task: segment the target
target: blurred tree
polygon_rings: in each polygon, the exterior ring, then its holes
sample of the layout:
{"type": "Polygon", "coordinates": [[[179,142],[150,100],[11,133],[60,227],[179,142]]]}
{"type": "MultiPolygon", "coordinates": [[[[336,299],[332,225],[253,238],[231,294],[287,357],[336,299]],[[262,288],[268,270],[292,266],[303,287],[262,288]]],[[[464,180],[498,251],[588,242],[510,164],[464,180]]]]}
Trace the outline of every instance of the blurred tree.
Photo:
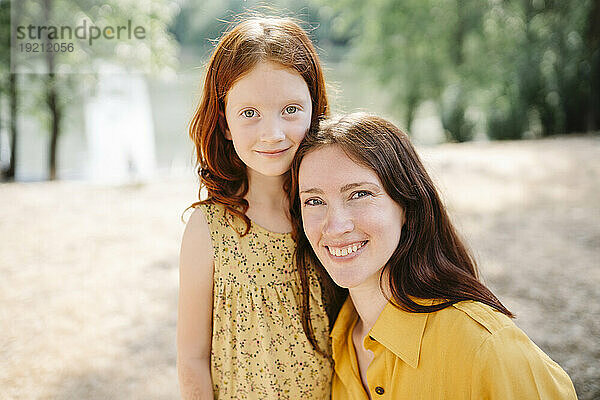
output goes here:
{"type": "Polygon", "coordinates": [[[528,101],[532,101],[539,86],[539,65],[533,61],[537,58],[536,50],[531,45],[535,42],[532,30],[527,27],[533,18],[534,11],[531,7],[531,0],[512,0],[505,2],[489,2],[485,12],[483,37],[484,45],[480,57],[485,60],[482,65],[490,69],[488,77],[490,82],[487,101],[484,106],[487,118],[487,135],[492,139],[502,140],[511,139],[520,139],[527,127],[528,101]]]}
{"type": "Polygon", "coordinates": [[[578,2],[563,2],[552,0],[463,0],[379,0],[375,3],[356,0],[340,0],[334,3],[314,0],[319,5],[333,7],[332,27],[351,36],[352,55],[374,74],[384,90],[393,93],[394,109],[403,110],[405,124],[410,127],[417,106],[424,99],[437,100],[440,105],[442,120],[451,140],[464,141],[473,137],[473,123],[467,117],[468,108],[475,108],[484,113],[487,121],[487,133],[493,139],[518,139],[526,132],[531,136],[582,131],[598,128],[600,71],[599,64],[599,0],[582,0],[578,2]]]}
{"type": "MultiPolygon", "coordinates": [[[[47,67],[46,90],[46,101],[51,117],[49,156],[49,179],[52,180],[56,179],[56,163],[58,139],[61,129],[62,107],[58,99],[58,92],[56,82],[57,80],[55,62],[55,53],[52,51],[48,51],[44,54],[47,67]]],[[[43,21],[53,22],[51,14],[55,5],[55,0],[42,0],[43,16],[43,21]]],[[[47,35],[42,45],[52,46],[52,39],[47,35]]]]}
{"type": "Polygon", "coordinates": [[[172,25],[171,30],[181,45],[197,52],[200,57],[206,58],[210,53],[214,44],[231,24],[236,22],[244,15],[251,15],[257,12],[267,15],[290,16],[299,19],[304,28],[311,34],[311,38],[317,43],[322,39],[329,39],[328,24],[323,24],[319,8],[307,0],[273,0],[268,3],[258,0],[208,0],[201,2],[184,0],[180,12],[172,25]]]}
{"type": "Polygon", "coordinates": [[[489,133],[492,138],[518,138],[526,131],[543,135],[584,131],[597,128],[597,109],[593,103],[597,95],[592,88],[600,73],[600,68],[593,69],[594,56],[598,51],[598,35],[594,30],[598,20],[595,2],[583,0],[578,3],[535,0],[522,0],[493,4],[487,15],[488,28],[485,39],[493,43],[510,41],[507,46],[493,46],[485,57],[502,66],[502,71],[497,77],[500,90],[497,97],[490,105],[488,123],[489,133]]]}
{"type": "Polygon", "coordinates": [[[590,100],[588,105],[587,122],[587,130],[591,131],[600,130],[600,24],[597,22],[600,21],[600,0],[594,0],[587,23],[587,31],[585,36],[586,50],[586,57],[589,61],[590,81],[590,100]]]}
{"type": "MultiPolygon", "coordinates": [[[[416,110],[422,100],[431,98],[436,99],[440,97],[447,80],[445,64],[450,60],[449,49],[447,45],[448,25],[441,22],[449,15],[457,15],[457,8],[454,2],[439,0],[383,0],[376,2],[365,2],[358,0],[341,0],[335,3],[327,3],[332,6],[335,12],[332,23],[334,32],[342,36],[347,35],[352,38],[350,56],[358,61],[373,73],[384,89],[390,93],[394,103],[392,109],[403,115],[403,122],[408,128],[412,123],[416,110]]],[[[455,56],[460,61],[461,53],[457,52],[455,56]]],[[[322,0],[316,0],[321,4],[326,3],[322,0]]],[[[457,36],[465,32],[455,32],[457,36]]]]}
{"type": "MultiPolygon", "coordinates": [[[[41,52],[41,64],[33,57],[26,61],[33,70],[39,72],[40,64],[46,65],[40,70],[44,72],[45,102],[49,113],[50,139],[48,150],[49,170],[49,180],[57,179],[57,170],[58,147],[64,116],[70,103],[79,96],[79,86],[90,82],[89,75],[76,70],[82,65],[89,65],[89,70],[84,72],[94,73],[99,64],[119,65],[126,71],[130,66],[136,70],[140,66],[148,66],[149,72],[159,73],[172,69],[177,62],[176,54],[177,46],[167,27],[172,21],[179,7],[176,0],[150,0],[131,2],[125,2],[114,0],[106,1],[99,5],[94,0],[44,0],[40,2],[27,1],[23,2],[25,9],[24,14],[37,25],[77,27],[84,20],[92,21],[100,26],[125,26],[131,20],[144,27],[148,41],[134,43],[125,37],[108,40],[98,40],[88,47],[89,51],[69,52],[41,52]]],[[[53,40],[47,33],[45,38],[41,38],[45,44],[52,44],[53,40]]]]}
{"type": "MultiPolygon", "coordinates": [[[[6,94],[8,98],[8,124],[9,142],[10,148],[8,152],[9,156],[8,164],[6,168],[0,172],[0,178],[8,180],[14,180],[15,174],[17,155],[16,151],[18,138],[17,123],[18,92],[17,81],[17,74],[11,70],[11,47],[14,43],[10,30],[11,26],[11,10],[13,19],[18,22],[22,14],[22,3],[3,0],[0,3],[0,85],[0,99],[6,94]]],[[[0,111],[0,125],[2,122],[2,114],[0,111]]]]}
{"type": "MultiPolygon", "coordinates": [[[[4,97],[8,91],[8,76],[10,73],[10,41],[11,37],[10,32],[10,4],[6,1],[0,0],[0,135],[3,132],[4,119],[3,109],[2,109],[4,97]]],[[[3,168],[4,166],[0,163],[0,180],[4,180],[8,168],[3,168]]],[[[0,136],[0,156],[2,153],[2,146],[3,144],[0,136]]]]}
{"type": "Polygon", "coordinates": [[[450,68],[442,66],[446,80],[440,101],[441,120],[449,141],[463,142],[472,140],[474,133],[474,122],[467,118],[467,109],[474,104],[472,96],[473,91],[485,78],[480,78],[481,72],[477,70],[478,66],[473,64],[472,47],[476,45],[483,29],[483,16],[484,10],[478,0],[448,1],[445,16],[448,32],[446,46],[450,68]]]}

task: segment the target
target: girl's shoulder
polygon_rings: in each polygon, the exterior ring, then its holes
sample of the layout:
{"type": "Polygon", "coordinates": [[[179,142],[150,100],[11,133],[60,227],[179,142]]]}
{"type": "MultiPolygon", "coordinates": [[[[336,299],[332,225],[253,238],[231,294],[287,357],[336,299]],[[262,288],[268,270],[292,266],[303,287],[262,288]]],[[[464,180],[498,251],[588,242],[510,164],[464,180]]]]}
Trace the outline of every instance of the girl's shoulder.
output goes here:
{"type": "Polygon", "coordinates": [[[225,210],[225,206],[219,203],[210,201],[203,201],[193,205],[194,213],[201,212],[205,215],[207,222],[216,218],[220,217],[224,214],[225,210]]]}
{"type": "Polygon", "coordinates": [[[227,211],[224,205],[216,202],[204,201],[205,202],[198,203],[193,206],[193,211],[189,220],[188,223],[197,223],[202,220],[210,227],[212,232],[220,230],[228,226],[227,218],[229,213],[227,211]]]}

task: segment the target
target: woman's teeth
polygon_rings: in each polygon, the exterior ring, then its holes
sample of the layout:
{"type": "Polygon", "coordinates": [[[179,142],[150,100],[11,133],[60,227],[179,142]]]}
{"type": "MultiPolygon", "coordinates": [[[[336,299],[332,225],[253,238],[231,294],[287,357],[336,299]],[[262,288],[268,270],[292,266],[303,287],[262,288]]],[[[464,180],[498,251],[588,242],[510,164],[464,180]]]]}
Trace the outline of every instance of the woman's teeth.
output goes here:
{"type": "Polygon", "coordinates": [[[356,243],[355,244],[340,248],[341,247],[332,247],[328,246],[328,251],[329,249],[330,254],[338,257],[342,257],[357,251],[359,249],[367,242],[365,240],[364,242],[356,243]]]}

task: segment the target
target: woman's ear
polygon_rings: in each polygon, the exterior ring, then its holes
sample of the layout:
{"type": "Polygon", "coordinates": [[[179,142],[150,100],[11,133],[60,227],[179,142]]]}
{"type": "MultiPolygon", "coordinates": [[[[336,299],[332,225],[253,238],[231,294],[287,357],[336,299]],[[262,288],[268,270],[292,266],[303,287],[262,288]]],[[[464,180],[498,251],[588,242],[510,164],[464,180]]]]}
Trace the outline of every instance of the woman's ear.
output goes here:
{"type": "Polygon", "coordinates": [[[227,140],[232,140],[231,134],[228,128],[225,116],[223,112],[224,111],[219,111],[218,114],[218,123],[219,127],[227,140]]]}

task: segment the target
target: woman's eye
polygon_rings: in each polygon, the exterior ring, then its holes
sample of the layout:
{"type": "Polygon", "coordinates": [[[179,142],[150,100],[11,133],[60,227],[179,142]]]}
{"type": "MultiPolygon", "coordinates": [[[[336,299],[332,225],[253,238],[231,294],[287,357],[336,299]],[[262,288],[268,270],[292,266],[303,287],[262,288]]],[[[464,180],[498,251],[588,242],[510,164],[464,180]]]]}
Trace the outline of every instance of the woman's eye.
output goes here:
{"type": "Polygon", "coordinates": [[[307,199],[304,203],[305,206],[314,206],[321,205],[324,203],[319,199],[307,199]]]}
{"type": "Polygon", "coordinates": [[[293,114],[297,112],[298,111],[298,107],[296,106],[290,105],[292,106],[287,106],[285,109],[285,113],[289,114],[293,114]]]}
{"type": "Polygon", "coordinates": [[[358,192],[354,192],[351,196],[351,199],[356,199],[372,195],[372,193],[368,191],[356,191],[358,192]]]}
{"type": "Polygon", "coordinates": [[[242,112],[243,116],[247,118],[252,118],[252,117],[256,116],[256,111],[251,109],[247,109],[242,112]]]}

